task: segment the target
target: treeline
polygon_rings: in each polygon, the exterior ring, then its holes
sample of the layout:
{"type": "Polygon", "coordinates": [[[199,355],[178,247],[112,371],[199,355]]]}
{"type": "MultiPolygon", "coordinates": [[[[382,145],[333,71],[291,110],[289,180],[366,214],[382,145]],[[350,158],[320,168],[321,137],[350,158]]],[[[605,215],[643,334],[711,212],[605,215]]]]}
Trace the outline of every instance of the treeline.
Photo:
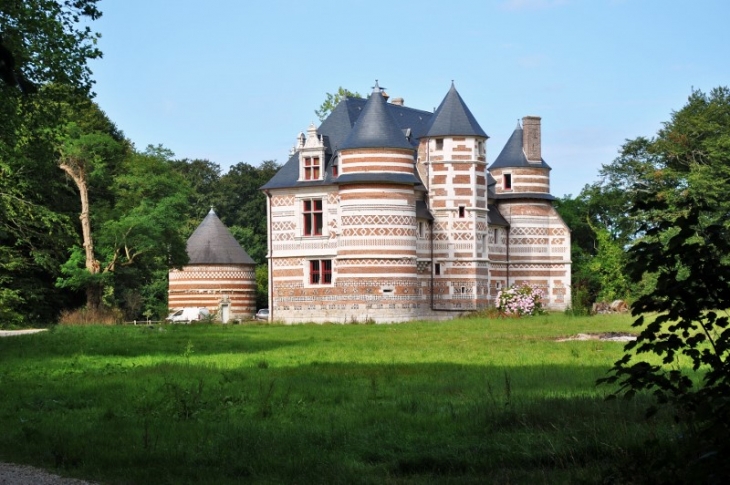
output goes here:
{"type": "MultiPolygon", "coordinates": [[[[212,206],[252,257],[260,264],[265,264],[266,242],[265,197],[258,190],[279,168],[273,160],[255,166],[241,162],[222,175],[220,165],[207,160],[176,159],[173,153],[161,146],[138,149],[93,101],[91,73],[86,61],[100,57],[95,34],[85,24],[101,15],[94,0],[30,0],[0,4],[0,326],[43,325],[58,321],[61,315],[77,311],[112,320],[164,317],[167,311],[167,276],[169,268],[187,264],[186,240],[212,206]]],[[[259,290],[265,302],[265,277],[259,290]]]]}
{"type": "MultiPolygon", "coordinates": [[[[40,86],[33,95],[24,95],[6,84],[0,84],[3,122],[0,137],[0,323],[4,325],[46,324],[57,321],[61,314],[83,308],[115,320],[165,317],[167,310],[167,276],[169,268],[186,264],[185,242],[212,206],[256,263],[266,263],[266,216],[264,195],[258,190],[279,168],[273,160],[256,166],[241,162],[223,174],[219,165],[207,160],[176,159],[170,151],[160,146],[138,150],[86,94],[52,84],[40,86]]],[[[265,303],[266,286],[259,288],[265,303]]]]}

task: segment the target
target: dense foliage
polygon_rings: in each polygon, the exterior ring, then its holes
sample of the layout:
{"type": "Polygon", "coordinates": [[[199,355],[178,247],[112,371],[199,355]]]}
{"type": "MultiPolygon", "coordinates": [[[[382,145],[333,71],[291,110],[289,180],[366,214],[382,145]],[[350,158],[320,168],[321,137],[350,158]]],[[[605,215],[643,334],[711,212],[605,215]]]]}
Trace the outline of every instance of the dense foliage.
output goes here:
{"type": "Polygon", "coordinates": [[[138,151],[93,100],[90,90],[93,83],[87,61],[102,56],[95,43],[99,36],[86,23],[101,16],[94,0],[30,0],[0,2],[0,326],[45,325],[58,320],[59,315],[84,307],[97,313],[107,311],[126,319],[163,317],[167,310],[167,273],[170,266],[181,266],[187,261],[184,243],[212,205],[258,263],[265,263],[266,237],[265,196],[257,190],[279,167],[271,160],[258,167],[240,163],[223,176],[218,165],[206,160],[175,160],[172,153],[160,146],[138,151]]]}
{"type": "Polygon", "coordinates": [[[642,169],[629,188],[632,205],[629,214],[638,224],[638,239],[628,252],[627,273],[635,283],[650,278],[654,282],[651,291],[640,296],[633,305],[634,326],[642,330],[637,340],[626,345],[627,354],[615,364],[606,382],[620,384],[620,393],[630,396],[641,390],[652,391],[659,405],[670,405],[679,423],[685,428],[678,444],[686,453],[683,463],[663,462],[659,466],[686,481],[721,483],[730,478],[730,465],[727,459],[730,447],[727,437],[730,432],[730,330],[728,316],[730,305],[730,196],[727,191],[730,181],[730,89],[717,87],[709,94],[693,91],[686,106],[674,114],[652,141],[640,140],[643,150],[633,150],[634,142],[624,147],[624,155],[642,169]],[[661,357],[661,364],[651,359],[652,354],[661,357]],[[651,319],[643,315],[657,313],[651,319]]]}

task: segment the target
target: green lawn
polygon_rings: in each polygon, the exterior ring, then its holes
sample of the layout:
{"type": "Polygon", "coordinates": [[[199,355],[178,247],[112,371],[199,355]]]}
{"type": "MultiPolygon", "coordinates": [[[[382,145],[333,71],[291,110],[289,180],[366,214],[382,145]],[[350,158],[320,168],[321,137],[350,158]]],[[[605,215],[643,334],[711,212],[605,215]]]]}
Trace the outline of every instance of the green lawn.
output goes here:
{"type": "Polygon", "coordinates": [[[595,341],[555,342],[555,338],[584,332],[631,331],[629,316],[570,317],[554,314],[522,319],[467,319],[387,325],[203,325],[56,327],[44,333],[0,339],[0,460],[41,466],[57,473],[113,484],[258,483],[607,483],[620,477],[620,464],[643,448],[646,441],[673,435],[673,429],[660,417],[648,423],[643,417],[646,399],[604,401],[611,389],[594,384],[622,354],[623,343],[595,341]]]}

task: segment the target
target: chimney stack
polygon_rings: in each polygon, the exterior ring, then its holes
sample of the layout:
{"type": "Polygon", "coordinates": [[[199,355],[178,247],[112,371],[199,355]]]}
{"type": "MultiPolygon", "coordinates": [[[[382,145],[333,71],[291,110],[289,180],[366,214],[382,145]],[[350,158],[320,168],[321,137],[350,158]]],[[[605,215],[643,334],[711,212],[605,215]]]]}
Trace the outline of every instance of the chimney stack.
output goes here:
{"type": "Polygon", "coordinates": [[[391,104],[399,106],[403,106],[404,104],[404,99],[401,97],[397,97],[399,98],[394,98],[391,100],[391,104]]]}
{"type": "Polygon", "coordinates": [[[542,161],[541,152],[541,118],[537,116],[526,116],[522,118],[523,130],[523,149],[528,162],[538,163],[542,161]]]}

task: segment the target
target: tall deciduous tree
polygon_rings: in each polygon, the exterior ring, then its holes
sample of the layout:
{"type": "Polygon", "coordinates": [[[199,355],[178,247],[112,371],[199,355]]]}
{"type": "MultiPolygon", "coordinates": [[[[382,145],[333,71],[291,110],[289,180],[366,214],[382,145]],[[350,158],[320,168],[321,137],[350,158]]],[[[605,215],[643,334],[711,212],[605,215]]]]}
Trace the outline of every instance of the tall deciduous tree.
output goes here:
{"type": "Polygon", "coordinates": [[[638,339],[626,346],[626,355],[614,365],[611,376],[602,381],[620,384],[619,394],[630,396],[641,390],[652,391],[659,405],[671,405],[679,422],[685,425],[685,434],[681,442],[687,445],[682,463],[663,463],[681,474],[670,477],[680,482],[723,483],[730,479],[730,442],[726,439],[730,432],[730,330],[728,316],[730,305],[730,194],[727,189],[730,184],[730,89],[715,88],[709,95],[694,91],[683,109],[672,114],[671,119],[646,146],[644,161],[655,169],[645,171],[631,183],[632,215],[638,221],[641,238],[629,251],[630,261],[628,268],[635,282],[649,275],[656,281],[653,291],[640,297],[633,307],[633,313],[638,317],[633,325],[641,330],[638,339]],[[646,355],[660,356],[662,365],[646,355]]]}

